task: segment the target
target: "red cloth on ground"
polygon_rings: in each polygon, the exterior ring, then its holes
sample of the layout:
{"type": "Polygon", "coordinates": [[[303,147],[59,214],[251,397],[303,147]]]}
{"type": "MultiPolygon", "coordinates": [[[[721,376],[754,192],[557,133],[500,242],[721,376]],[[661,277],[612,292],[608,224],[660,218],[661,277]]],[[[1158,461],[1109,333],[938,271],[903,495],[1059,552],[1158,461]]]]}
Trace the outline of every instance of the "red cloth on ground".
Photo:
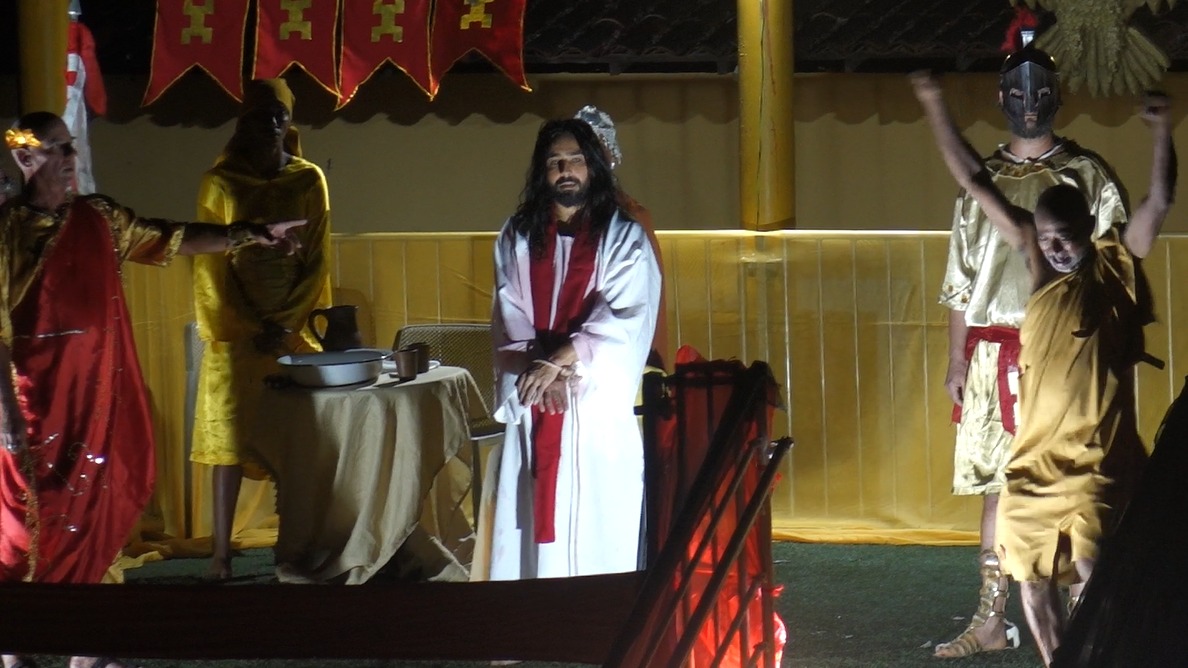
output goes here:
{"type": "Polygon", "coordinates": [[[77,198],[47,252],[38,276],[12,314],[14,340],[12,352],[15,369],[25,380],[21,397],[34,417],[27,451],[15,455],[0,449],[0,580],[63,583],[97,583],[118,554],[150,496],[154,474],[154,444],[149,405],[133,340],[131,323],[124,298],[114,240],[108,221],[82,198],[77,198]]]}
{"type": "MultiPolygon", "coordinates": [[[[558,232],[554,219],[544,233],[545,243],[544,252],[539,256],[533,254],[530,261],[530,278],[537,340],[546,357],[570,339],[570,335],[580,327],[589,313],[590,302],[585,292],[592,278],[597,252],[596,241],[588,238],[588,225],[578,224],[569,260],[558,296],[555,316],[551,313],[556,269],[554,262],[558,232]]],[[[555,542],[555,515],[556,487],[561,451],[561,435],[565,413],[550,414],[539,405],[533,407],[534,538],[537,543],[555,542]]]]}
{"type": "MultiPolygon", "coordinates": [[[[998,326],[972,327],[968,328],[965,352],[965,359],[969,361],[978,342],[983,341],[1000,344],[998,359],[998,392],[1000,412],[1004,429],[1013,436],[1016,429],[1016,408],[1018,400],[1017,394],[1010,387],[1010,376],[1012,372],[1017,374],[1019,369],[1018,361],[1021,348],[1018,329],[998,326]]],[[[962,405],[954,404],[952,415],[952,423],[959,423],[962,415],[962,405]]]]}

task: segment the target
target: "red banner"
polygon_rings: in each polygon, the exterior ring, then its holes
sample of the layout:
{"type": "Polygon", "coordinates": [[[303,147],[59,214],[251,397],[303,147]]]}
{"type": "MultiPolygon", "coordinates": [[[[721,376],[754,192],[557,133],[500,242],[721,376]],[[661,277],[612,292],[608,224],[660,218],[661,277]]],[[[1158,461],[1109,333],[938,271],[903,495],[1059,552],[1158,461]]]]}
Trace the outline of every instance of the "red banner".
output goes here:
{"type": "Polygon", "coordinates": [[[238,101],[242,99],[243,83],[242,77],[244,41],[249,0],[158,0],[157,5],[150,79],[142,105],[152,104],[169,87],[191,68],[196,66],[206,71],[229,94],[238,101]]]}
{"type": "Polygon", "coordinates": [[[339,93],[336,70],[336,53],[335,36],[338,19],[338,0],[257,0],[256,51],[252,75],[254,79],[277,78],[293,64],[301,67],[322,86],[337,97],[339,93]]]}
{"type": "Polygon", "coordinates": [[[523,60],[523,23],[527,0],[437,0],[435,4],[432,39],[431,82],[430,96],[436,95],[442,77],[460,59],[470,51],[476,51],[488,59],[524,90],[531,90],[525,76],[523,60]]]}
{"type": "Polygon", "coordinates": [[[390,62],[403,71],[427,94],[430,86],[429,59],[429,38],[430,0],[344,0],[339,109],[351,100],[360,86],[386,62],[390,62]]]}

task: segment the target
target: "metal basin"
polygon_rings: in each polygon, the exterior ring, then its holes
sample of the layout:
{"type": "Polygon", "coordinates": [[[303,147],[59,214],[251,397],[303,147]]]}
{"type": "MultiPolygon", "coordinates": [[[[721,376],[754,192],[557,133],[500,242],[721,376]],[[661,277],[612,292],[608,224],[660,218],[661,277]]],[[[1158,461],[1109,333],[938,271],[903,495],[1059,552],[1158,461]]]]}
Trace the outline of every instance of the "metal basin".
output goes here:
{"type": "Polygon", "coordinates": [[[369,349],[287,355],[277,358],[283,372],[295,383],[307,387],[331,387],[374,382],[380,374],[385,351],[369,349]]]}

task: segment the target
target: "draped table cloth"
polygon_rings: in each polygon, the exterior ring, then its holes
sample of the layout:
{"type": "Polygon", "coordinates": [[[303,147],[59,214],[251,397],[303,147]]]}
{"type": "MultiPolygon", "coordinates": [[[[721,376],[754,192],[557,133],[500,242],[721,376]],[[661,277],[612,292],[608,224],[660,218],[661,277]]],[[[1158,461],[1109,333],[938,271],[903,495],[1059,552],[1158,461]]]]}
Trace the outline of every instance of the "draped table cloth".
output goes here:
{"type": "Polygon", "coordinates": [[[254,444],[276,480],[279,527],[275,549],[278,578],[283,582],[313,582],[364,583],[382,570],[404,578],[466,581],[474,548],[474,533],[467,512],[472,470],[469,421],[485,415],[485,408],[474,380],[464,368],[442,366],[403,383],[386,372],[371,386],[315,389],[292,387],[266,391],[261,407],[263,417],[254,444]]]}

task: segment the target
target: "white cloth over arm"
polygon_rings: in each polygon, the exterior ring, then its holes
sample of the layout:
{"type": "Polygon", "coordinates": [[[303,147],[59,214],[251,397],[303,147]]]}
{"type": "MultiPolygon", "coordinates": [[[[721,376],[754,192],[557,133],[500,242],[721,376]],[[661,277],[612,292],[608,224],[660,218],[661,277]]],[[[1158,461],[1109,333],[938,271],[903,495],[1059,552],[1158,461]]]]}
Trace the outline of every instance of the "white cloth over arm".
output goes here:
{"type": "MultiPolygon", "coordinates": [[[[580,360],[570,387],[570,408],[563,423],[556,506],[556,542],[538,545],[533,540],[531,413],[519,402],[514,384],[531,360],[530,344],[535,340],[528,240],[506,224],[496,243],[493,324],[497,389],[494,417],[507,425],[497,492],[491,562],[491,579],[571,576],[629,571],[636,569],[643,486],[642,440],[633,408],[655,326],[661,281],[658,263],[641,225],[615,215],[599,245],[592,280],[585,293],[594,299],[589,317],[570,338],[580,360]]],[[[568,267],[569,246],[559,239],[553,261],[558,268],[568,267]]],[[[564,271],[558,270],[550,306],[554,311],[564,271]]]]}

